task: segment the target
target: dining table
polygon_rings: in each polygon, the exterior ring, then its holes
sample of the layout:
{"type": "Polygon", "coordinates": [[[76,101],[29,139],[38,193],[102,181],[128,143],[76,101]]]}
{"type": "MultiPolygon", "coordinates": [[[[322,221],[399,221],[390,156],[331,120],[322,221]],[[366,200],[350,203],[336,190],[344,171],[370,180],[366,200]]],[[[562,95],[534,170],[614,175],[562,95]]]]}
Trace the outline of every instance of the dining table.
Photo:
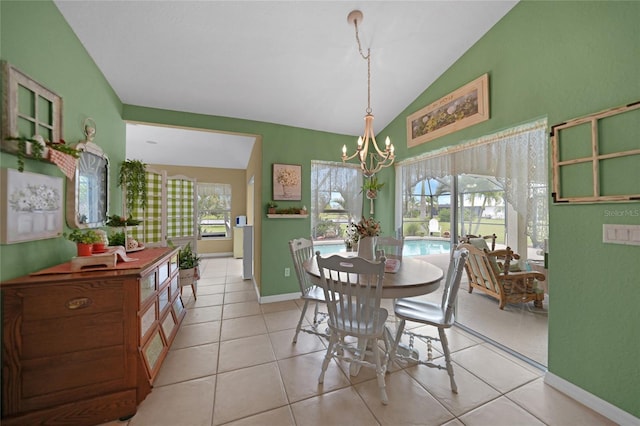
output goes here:
{"type": "MultiPolygon", "coordinates": [[[[391,271],[385,271],[383,281],[382,298],[391,299],[420,296],[431,293],[437,290],[444,275],[444,273],[442,269],[424,260],[408,257],[406,257],[398,262],[397,270],[391,271]]],[[[315,256],[302,263],[306,273],[310,276],[311,282],[318,286],[322,286],[321,279],[315,256]]],[[[341,253],[336,254],[346,257],[353,257],[348,254],[341,253]]]]}
{"type": "MultiPolygon", "coordinates": [[[[392,268],[385,268],[381,298],[392,299],[420,296],[431,293],[437,290],[444,275],[443,269],[424,260],[410,257],[404,257],[392,268]]],[[[315,256],[303,262],[303,267],[312,283],[322,288],[322,281],[315,256]]],[[[396,349],[396,353],[402,353],[407,357],[411,351],[404,345],[400,344],[396,349]]],[[[352,364],[349,373],[354,376],[358,374],[359,368],[352,364]]],[[[390,329],[386,327],[386,332],[392,343],[395,339],[390,329]]],[[[346,258],[355,256],[350,252],[337,254],[346,258]]],[[[415,348],[411,356],[418,360],[419,355],[415,348]]]]}

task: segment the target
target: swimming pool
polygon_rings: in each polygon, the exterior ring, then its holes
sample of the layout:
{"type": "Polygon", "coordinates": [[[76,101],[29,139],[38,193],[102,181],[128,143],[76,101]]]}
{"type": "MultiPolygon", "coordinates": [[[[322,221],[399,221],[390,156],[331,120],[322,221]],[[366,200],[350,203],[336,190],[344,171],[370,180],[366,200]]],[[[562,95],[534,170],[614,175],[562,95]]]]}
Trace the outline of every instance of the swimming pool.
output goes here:
{"type": "MultiPolygon", "coordinates": [[[[413,256],[435,254],[446,253],[450,253],[450,242],[446,240],[414,239],[405,239],[403,250],[403,256],[413,256]]],[[[321,252],[324,255],[333,253],[346,252],[345,243],[331,243],[327,244],[320,242],[314,242],[314,249],[321,252]]]]}

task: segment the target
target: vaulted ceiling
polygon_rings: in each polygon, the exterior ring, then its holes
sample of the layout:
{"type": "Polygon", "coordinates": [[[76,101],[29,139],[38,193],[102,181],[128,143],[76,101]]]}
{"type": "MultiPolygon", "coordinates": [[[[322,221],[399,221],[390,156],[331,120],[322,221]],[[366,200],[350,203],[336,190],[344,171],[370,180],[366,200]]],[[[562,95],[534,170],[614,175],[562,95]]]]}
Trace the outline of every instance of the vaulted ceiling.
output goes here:
{"type": "MultiPolygon", "coordinates": [[[[377,133],[402,111],[515,5],[517,1],[188,1],[128,1],[54,0],[57,6],[84,46],[122,101],[127,104],[268,122],[356,136],[363,131],[363,118],[367,104],[367,65],[358,52],[354,27],[347,22],[348,12],[360,9],[365,17],[358,25],[363,49],[371,48],[371,106],[375,117],[374,128],[377,133]]],[[[244,168],[253,142],[251,137],[229,143],[230,135],[208,132],[199,136],[169,133],[173,129],[144,126],[127,126],[127,156],[151,163],[219,167],[244,168]],[[200,149],[210,152],[214,144],[239,147],[232,165],[226,157],[223,164],[214,164],[210,155],[197,155],[200,149]],[[175,137],[191,140],[192,148],[176,150],[175,137]],[[181,158],[184,152],[190,152],[189,158],[181,158]]]]}

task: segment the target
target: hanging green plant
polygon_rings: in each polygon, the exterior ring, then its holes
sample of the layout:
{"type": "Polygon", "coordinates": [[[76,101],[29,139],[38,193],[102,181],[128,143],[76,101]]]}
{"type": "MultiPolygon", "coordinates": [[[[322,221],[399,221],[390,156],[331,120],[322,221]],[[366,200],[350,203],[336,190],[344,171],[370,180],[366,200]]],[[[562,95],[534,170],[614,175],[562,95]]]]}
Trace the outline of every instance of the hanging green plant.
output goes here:
{"type": "Polygon", "coordinates": [[[24,158],[30,158],[38,160],[43,159],[44,150],[44,146],[35,139],[31,138],[21,137],[8,137],[4,140],[11,141],[17,141],[17,150],[15,153],[17,157],[17,161],[18,171],[23,172],[24,170],[24,158]],[[29,152],[27,149],[27,143],[29,143],[29,152]]]}
{"type": "Polygon", "coordinates": [[[140,206],[144,210],[147,206],[147,191],[146,164],[138,160],[126,160],[121,163],[118,186],[125,189],[126,202],[127,212],[132,213],[136,206],[140,206]]]}
{"type": "Polygon", "coordinates": [[[376,176],[369,177],[369,180],[364,182],[360,193],[364,192],[368,199],[373,199],[377,198],[377,194],[380,189],[384,186],[384,183],[379,183],[376,176]]]}

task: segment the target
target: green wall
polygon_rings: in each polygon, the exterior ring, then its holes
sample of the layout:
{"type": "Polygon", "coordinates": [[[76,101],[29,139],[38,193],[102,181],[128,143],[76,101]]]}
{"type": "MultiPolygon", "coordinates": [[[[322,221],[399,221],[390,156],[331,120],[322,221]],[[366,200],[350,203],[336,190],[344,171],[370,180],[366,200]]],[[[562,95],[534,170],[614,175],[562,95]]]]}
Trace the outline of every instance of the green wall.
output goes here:
{"type": "MultiPolygon", "coordinates": [[[[399,158],[412,157],[427,151],[455,144],[541,117],[547,117],[550,126],[571,119],[640,100],[640,2],[525,2],[520,3],[396,118],[385,130],[394,140],[399,158]],[[399,141],[406,140],[406,116],[485,73],[489,73],[491,118],[487,121],[411,149],[399,141]]],[[[549,272],[550,290],[548,371],[640,418],[640,362],[640,316],[637,311],[640,301],[640,246],[602,244],[602,225],[607,223],[640,224],[640,203],[604,203],[585,205],[553,205],[550,200],[550,249],[549,272]]],[[[640,168],[628,168],[623,175],[635,184],[636,194],[640,183],[640,168]]],[[[639,134],[635,133],[636,148],[640,147],[639,134]]],[[[577,179],[591,179],[585,175],[577,179]]]]}
{"type": "MultiPolygon", "coordinates": [[[[120,117],[122,104],[53,3],[49,1],[4,1],[0,1],[0,57],[63,98],[63,138],[67,143],[72,144],[84,139],[82,123],[88,117],[94,118],[97,128],[96,143],[101,146],[111,161],[111,211],[119,214],[121,199],[120,192],[115,186],[113,177],[125,155],[125,127],[120,117]]],[[[62,237],[51,239],[0,246],[0,280],[6,280],[67,261],[75,255],[76,247],[69,241],[62,237]]],[[[26,160],[25,171],[64,177],[57,167],[51,164],[26,160]]],[[[0,166],[4,168],[17,168],[17,157],[0,151],[0,166]]],[[[65,191],[68,181],[65,177],[65,191]]]]}

